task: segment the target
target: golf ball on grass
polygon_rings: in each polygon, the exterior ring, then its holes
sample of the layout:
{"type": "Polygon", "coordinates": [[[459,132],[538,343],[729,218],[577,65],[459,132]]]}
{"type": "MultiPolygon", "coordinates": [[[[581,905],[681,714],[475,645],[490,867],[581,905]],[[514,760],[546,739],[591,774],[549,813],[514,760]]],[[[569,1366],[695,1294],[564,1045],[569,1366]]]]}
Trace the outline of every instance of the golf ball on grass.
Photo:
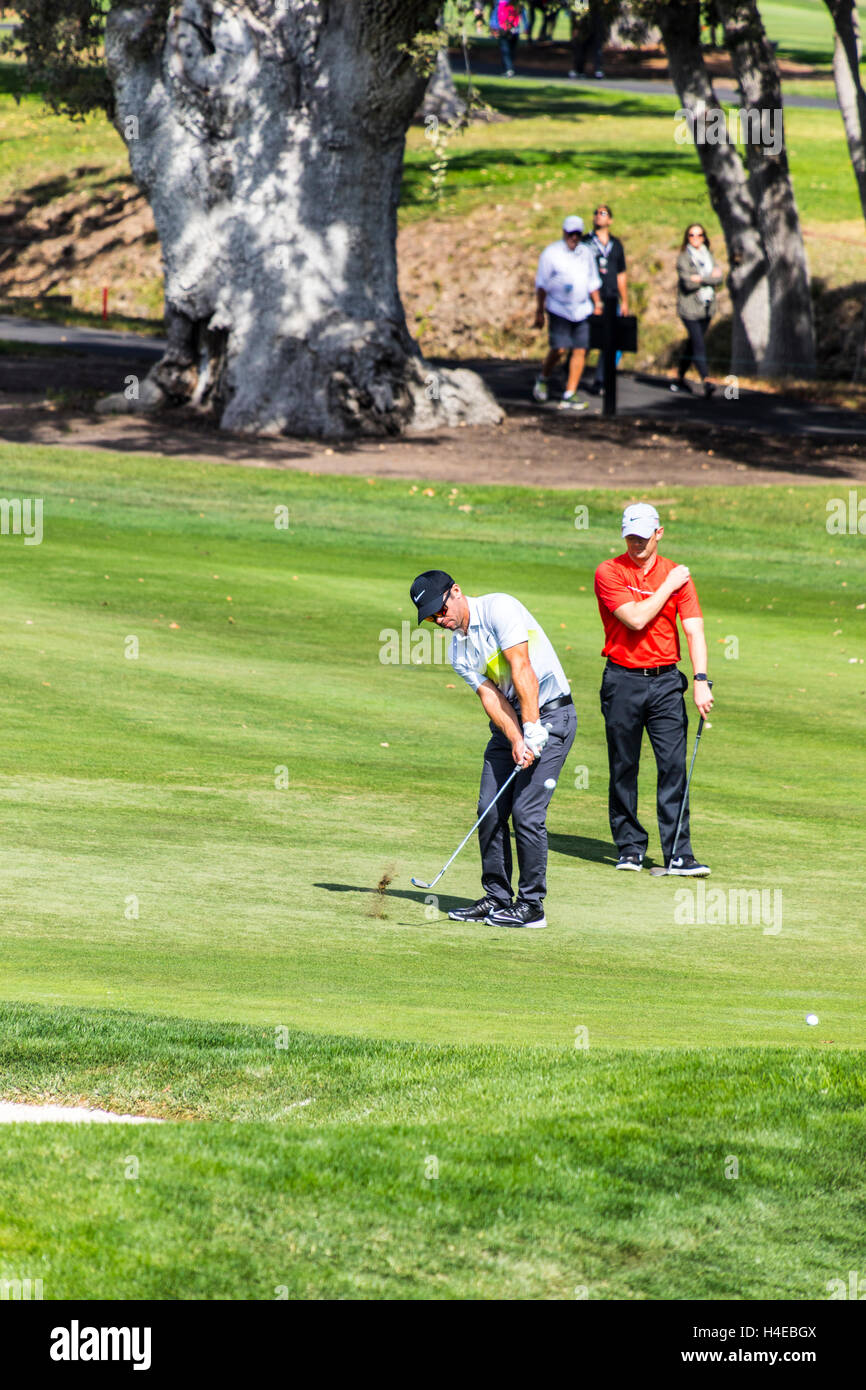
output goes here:
{"type": "Polygon", "coordinates": [[[556,784],[556,780],[553,778],[547,778],[544,783],[544,787],[549,790],[555,789],[556,784]]]}
{"type": "Polygon", "coordinates": [[[805,1020],[807,1025],[814,1026],[819,1023],[819,1019],[817,1015],[813,1013],[806,1014],[805,1020]]]}

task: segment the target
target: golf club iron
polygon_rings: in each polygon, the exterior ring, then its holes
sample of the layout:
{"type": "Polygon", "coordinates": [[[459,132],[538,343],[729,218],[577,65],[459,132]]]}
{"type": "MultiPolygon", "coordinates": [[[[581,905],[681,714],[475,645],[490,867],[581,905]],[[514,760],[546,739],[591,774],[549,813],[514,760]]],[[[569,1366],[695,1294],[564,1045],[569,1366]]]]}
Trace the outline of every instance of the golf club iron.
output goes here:
{"type": "MultiPolygon", "coordinates": [[[[670,871],[670,867],[675,857],[693,770],[700,740],[705,721],[704,716],[700,716],[699,722],[691,761],[679,813],[671,854],[667,867],[655,866],[649,870],[652,876],[666,876],[670,871]]],[[[713,683],[708,682],[711,688],[713,683]]]]}
{"type": "Polygon", "coordinates": [[[430,889],[438,882],[478,827],[481,822],[518,773],[525,770],[521,765],[517,765],[483,812],[447,862],[433,880],[429,884],[412,876],[411,882],[414,886],[425,889],[430,889]]]}

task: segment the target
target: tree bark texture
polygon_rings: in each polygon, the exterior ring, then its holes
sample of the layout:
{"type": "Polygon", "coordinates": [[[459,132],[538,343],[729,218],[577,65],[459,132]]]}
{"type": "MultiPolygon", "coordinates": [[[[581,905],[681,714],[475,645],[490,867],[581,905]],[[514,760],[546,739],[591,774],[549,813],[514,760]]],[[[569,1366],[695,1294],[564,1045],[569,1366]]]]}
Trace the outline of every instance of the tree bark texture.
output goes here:
{"type": "MultiPolygon", "coordinates": [[[[767,353],[770,333],[768,266],[755,218],[753,204],[744,167],[735,147],[729,143],[698,142],[696,146],[714,211],[719,218],[725,238],[730,269],[729,282],[733,313],[730,371],[747,375],[756,374],[767,353]]],[[[656,8],[672,79],[678,92],[681,108],[694,116],[696,127],[705,111],[717,109],[718,103],[700,46],[699,6],[690,2],[656,8]]]]}
{"type": "Polygon", "coordinates": [[[438,121],[446,123],[459,121],[466,113],[466,104],[459,96],[450,63],[447,50],[443,47],[438,50],[435,66],[427,85],[421,110],[424,117],[435,116],[438,121]]]}
{"type": "MultiPolygon", "coordinates": [[[[759,139],[749,138],[744,147],[756,219],[768,265],[771,327],[767,352],[761,368],[766,376],[784,373],[809,377],[815,372],[815,336],[809,272],[784,139],[777,154],[759,139]]],[[[774,123],[783,121],[782,94],[778,66],[757,7],[756,0],[717,0],[717,8],[723,23],[726,44],[734,66],[743,106],[751,112],[772,113],[774,123]]]]}
{"type": "MultiPolygon", "coordinates": [[[[698,141],[697,148],[714,210],[722,225],[728,251],[733,312],[731,370],[736,373],[772,376],[781,374],[812,375],[815,364],[814,328],[808,269],[784,144],[775,156],[761,140],[760,112],[768,110],[774,123],[783,117],[777,65],[752,0],[739,4],[719,3],[744,105],[759,114],[754,126],[746,125],[747,135],[744,163],[730,139],[698,141]]],[[[720,108],[700,48],[700,5],[694,0],[676,0],[671,4],[653,6],[654,17],[659,25],[682,108],[698,118],[720,108]]]]}
{"type": "Polygon", "coordinates": [[[363,433],[384,435],[459,423],[494,423],[502,413],[474,373],[438,371],[424,363],[407,327],[397,285],[396,220],[406,129],[424,88],[402,46],[436,17],[437,0],[123,0],[107,15],[106,58],[116,102],[115,121],[127,144],[133,175],[152,206],[162,248],[169,347],[141,393],[147,405],[188,402],[215,410],[224,429],[339,437],[363,433]]]}
{"type": "Polygon", "coordinates": [[[866,218],[866,96],[860,74],[860,63],[862,52],[858,10],[853,0],[824,0],[833,18],[835,34],[833,67],[836,90],[863,213],[866,218]]]}

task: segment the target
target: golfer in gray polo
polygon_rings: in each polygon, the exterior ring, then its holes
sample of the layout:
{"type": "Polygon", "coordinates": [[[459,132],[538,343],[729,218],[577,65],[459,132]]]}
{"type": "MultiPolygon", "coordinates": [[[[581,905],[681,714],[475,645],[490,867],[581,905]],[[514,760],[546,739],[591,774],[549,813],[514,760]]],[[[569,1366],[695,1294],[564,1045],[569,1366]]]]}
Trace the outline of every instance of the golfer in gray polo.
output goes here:
{"type": "Polygon", "coordinates": [[[425,571],[414,580],[409,591],[421,622],[428,620],[454,633],[449,652],[452,667],[476,692],[488,718],[491,736],[484,753],[478,809],[479,817],[518,766],[524,768],[479,824],[483,895],[477,902],[449,913],[452,919],[516,928],[542,928],[547,925],[545,913],[547,850],[546,815],[553,789],[575,737],[577,720],[568,683],[551,643],[538,622],[519,600],[501,592],[470,598],[445,571],[425,571]],[[514,829],[519,871],[517,900],[512,902],[512,859],[509,818],[514,829]]]}

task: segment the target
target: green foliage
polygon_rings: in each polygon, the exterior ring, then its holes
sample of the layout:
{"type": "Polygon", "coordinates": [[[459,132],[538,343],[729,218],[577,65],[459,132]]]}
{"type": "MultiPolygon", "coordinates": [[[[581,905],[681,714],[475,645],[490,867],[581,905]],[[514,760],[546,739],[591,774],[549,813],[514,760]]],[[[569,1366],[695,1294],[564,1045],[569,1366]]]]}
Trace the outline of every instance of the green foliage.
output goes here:
{"type": "Polygon", "coordinates": [[[434,116],[425,118],[425,134],[431,145],[430,175],[430,184],[431,196],[436,203],[441,203],[449,161],[450,145],[453,138],[466,124],[465,116],[456,117],[445,123],[434,116]]]}
{"type": "Polygon", "coordinates": [[[105,19],[110,0],[65,0],[61,7],[53,0],[17,0],[15,8],[21,22],[16,31],[2,39],[0,50],[24,61],[26,66],[28,90],[40,93],[53,111],[78,119],[95,110],[112,111],[112,92],[103,64],[102,49],[105,19]]]}

